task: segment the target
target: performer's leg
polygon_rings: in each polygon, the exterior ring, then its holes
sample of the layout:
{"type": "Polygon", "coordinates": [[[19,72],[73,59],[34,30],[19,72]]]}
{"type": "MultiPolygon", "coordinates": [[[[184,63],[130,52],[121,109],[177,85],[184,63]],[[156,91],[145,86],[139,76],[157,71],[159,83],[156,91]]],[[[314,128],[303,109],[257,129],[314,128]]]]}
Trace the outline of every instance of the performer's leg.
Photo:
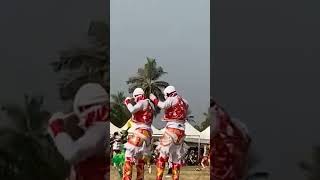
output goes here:
{"type": "Polygon", "coordinates": [[[122,180],[131,180],[132,178],[132,173],[133,159],[132,154],[127,151],[126,154],[125,158],[126,156],[125,162],[123,168],[123,175],[122,180]]]}
{"type": "Polygon", "coordinates": [[[162,154],[161,153],[158,159],[156,164],[157,172],[156,180],[162,180],[162,178],[164,173],[166,162],[168,161],[168,157],[167,159],[166,155],[162,154]]]}
{"type": "Polygon", "coordinates": [[[180,145],[172,145],[171,150],[170,148],[170,152],[172,157],[172,180],[179,180],[181,166],[181,162],[182,154],[181,155],[180,151],[182,144],[180,145]]]}
{"type": "Polygon", "coordinates": [[[168,157],[170,156],[171,157],[170,151],[172,144],[173,146],[173,142],[172,138],[169,133],[170,133],[168,129],[166,129],[166,133],[160,138],[160,144],[157,149],[159,149],[160,153],[159,158],[156,165],[157,167],[157,176],[156,180],[162,180],[163,175],[165,167],[166,162],[168,161],[168,157]]]}
{"type": "Polygon", "coordinates": [[[172,172],[172,180],[179,180],[180,173],[181,163],[173,163],[172,172]]]}
{"type": "Polygon", "coordinates": [[[201,161],[202,170],[203,169],[205,169],[205,163],[204,165],[205,161],[205,158],[203,157],[201,161]]]}
{"type": "Polygon", "coordinates": [[[143,159],[144,158],[140,158],[136,160],[136,164],[137,176],[137,180],[144,180],[144,167],[145,163],[143,159]]]}
{"type": "Polygon", "coordinates": [[[123,162],[119,164],[118,163],[117,168],[119,175],[120,178],[118,179],[122,179],[123,175],[123,170],[124,162],[123,162]]]}

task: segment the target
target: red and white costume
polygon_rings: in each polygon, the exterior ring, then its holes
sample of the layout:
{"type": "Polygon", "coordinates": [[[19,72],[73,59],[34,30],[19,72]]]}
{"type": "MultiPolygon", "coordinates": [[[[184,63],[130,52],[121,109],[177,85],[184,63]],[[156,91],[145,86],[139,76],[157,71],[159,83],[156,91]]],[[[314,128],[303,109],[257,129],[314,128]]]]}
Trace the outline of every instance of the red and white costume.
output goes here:
{"type": "Polygon", "coordinates": [[[211,176],[213,180],[243,180],[247,176],[248,166],[248,153],[250,142],[250,138],[247,131],[246,127],[239,121],[232,120],[225,110],[221,107],[215,103],[213,103],[210,109],[213,119],[213,127],[211,133],[211,150],[210,154],[211,162],[211,176]]]}
{"type": "Polygon", "coordinates": [[[75,172],[76,180],[103,180],[107,179],[109,169],[108,168],[109,166],[106,161],[105,154],[105,143],[107,136],[107,121],[109,113],[108,104],[108,100],[109,96],[103,88],[99,84],[89,83],[82,86],[78,91],[75,97],[74,104],[74,113],[79,119],[79,126],[84,130],[84,134],[76,140],[73,140],[69,134],[64,131],[64,121],[67,116],[62,113],[57,113],[53,115],[49,121],[49,127],[48,129],[49,133],[53,139],[58,150],[68,162],[72,165],[75,172]]]}
{"type": "Polygon", "coordinates": [[[184,153],[185,148],[183,148],[183,143],[185,136],[185,122],[187,118],[188,106],[189,108],[188,102],[176,93],[174,86],[168,86],[164,91],[165,99],[167,99],[163,102],[159,101],[152,93],[149,98],[160,108],[165,110],[163,120],[167,122],[166,129],[164,135],[161,137],[159,147],[160,154],[159,158],[157,162],[157,180],[162,180],[165,164],[168,160],[168,156],[172,158],[172,176],[173,180],[178,180],[179,178],[181,164],[181,160],[184,153]]]}
{"type": "Polygon", "coordinates": [[[131,120],[135,123],[134,127],[133,136],[129,137],[128,141],[125,145],[126,152],[124,157],[126,158],[123,171],[123,180],[132,180],[132,168],[133,164],[136,164],[137,172],[137,180],[144,180],[144,163],[143,154],[149,154],[151,142],[152,135],[152,131],[151,126],[154,116],[154,108],[151,103],[150,100],[145,98],[144,92],[140,87],[134,90],[133,94],[136,104],[134,105],[131,104],[131,98],[126,98],[125,103],[128,109],[132,115],[131,120]]]}

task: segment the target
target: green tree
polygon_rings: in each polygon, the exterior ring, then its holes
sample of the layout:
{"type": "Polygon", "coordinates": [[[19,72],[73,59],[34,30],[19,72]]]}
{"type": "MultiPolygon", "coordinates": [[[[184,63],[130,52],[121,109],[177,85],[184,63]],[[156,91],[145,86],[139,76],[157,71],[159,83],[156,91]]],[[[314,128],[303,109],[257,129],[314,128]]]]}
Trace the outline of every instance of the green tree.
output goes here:
{"type": "MultiPolygon", "coordinates": [[[[157,65],[156,59],[151,58],[147,57],[147,62],[144,66],[144,68],[139,68],[136,75],[129,78],[127,82],[128,86],[129,84],[129,90],[128,88],[129,93],[133,93],[134,89],[139,87],[143,89],[144,89],[145,93],[148,98],[151,92],[152,93],[156,95],[159,99],[163,101],[164,100],[164,96],[162,92],[163,89],[169,85],[169,83],[164,81],[159,80],[164,74],[168,73],[164,71],[162,67],[157,65]]],[[[161,110],[157,107],[156,107],[156,113],[157,115],[160,111],[161,110]]]]}
{"type": "Polygon", "coordinates": [[[211,118],[210,113],[203,113],[203,114],[205,118],[206,119],[202,122],[200,127],[201,127],[200,131],[202,131],[206,129],[207,127],[211,125],[211,118]]]}
{"type": "Polygon", "coordinates": [[[69,171],[69,165],[64,161],[63,157],[59,154],[46,130],[47,124],[50,114],[50,113],[42,109],[43,103],[43,97],[30,97],[25,94],[23,106],[12,104],[2,106],[2,110],[7,114],[8,120],[12,121],[15,127],[10,128],[0,129],[0,176],[4,179],[19,179],[32,180],[36,179],[61,180],[65,179],[69,171]]]}
{"type": "Polygon", "coordinates": [[[108,61],[109,57],[109,27],[105,22],[101,21],[92,21],[89,27],[88,33],[89,43],[89,47],[83,48],[73,48],[61,51],[59,59],[51,63],[51,65],[53,68],[54,72],[61,73],[63,76],[58,84],[61,99],[65,101],[72,100],[77,90],[84,84],[89,82],[93,82],[100,83],[109,93],[109,65],[108,61]]]}
{"type": "Polygon", "coordinates": [[[111,112],[110,117],[111,115],[111,121],[114,125],[118,127],[122,127],[128,120],[131,116],[131,114],[123,103],[126,97],[125,98],[124,92],[117,92],[117,94],[112,94],[111,97],[111,112]]]}
{"type": "Polygon", "coordinates": [[[195,123],[193,125],[197,130],[201,132],[207,128],[207,127],[211,125],[211,121],[210,116],[211,118],[210,114],[206,113],[203,113],[203,114],[205,118],[205,119],[200,125],[199,123],[195,124],[196,123],[193,119],[193,123],[195,123]]]}

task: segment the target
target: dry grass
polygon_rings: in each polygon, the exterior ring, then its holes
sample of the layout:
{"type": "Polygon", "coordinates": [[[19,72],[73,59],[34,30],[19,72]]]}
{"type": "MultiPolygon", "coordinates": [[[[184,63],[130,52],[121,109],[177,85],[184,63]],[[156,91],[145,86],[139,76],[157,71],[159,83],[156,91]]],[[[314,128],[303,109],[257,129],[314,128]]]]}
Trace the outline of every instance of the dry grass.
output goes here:
{"type": "MultiPolygon", "coordinates": [[[[180,180],[209,180],[210,178],[210,176],[208,168],[205,170],[200,171],[196,171],[197,166],[186,166],[181,168],[180,180]]],[[[155,166],[152,166],[152,173],[150,174],[148,173],[147,168],[146,166],[145,168],[145,180],[155,180],[156,175],[156,171],[155,166]]],[[[110,170],[110,180],[121,180],[119,177],[119,176],[114,167],[113,166],[110,170]]],[[[167,168],[165,171],[163,180],[171,180],[171,177],[165,177],[165,176],[167,172],[167,168]]],[[[133,178],[133,180],[135,180],[136,176],[135,169],[134,167],[133,178]]]]}

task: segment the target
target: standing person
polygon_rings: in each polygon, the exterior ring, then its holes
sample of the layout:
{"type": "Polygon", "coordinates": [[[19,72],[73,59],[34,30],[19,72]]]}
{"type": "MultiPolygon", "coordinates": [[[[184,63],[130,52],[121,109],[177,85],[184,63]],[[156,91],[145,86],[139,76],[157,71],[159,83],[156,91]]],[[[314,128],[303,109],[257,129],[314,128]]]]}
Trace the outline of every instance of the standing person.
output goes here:
{"type": "Polygon", "coordinates": [[[190,147],[185,143],[187,142],[184,142],[183,145],[184,151],[182,152],[184,152],[181,159],[181,166],[185,166],[186,164],[186,159],[188,151],[190,147]]]}
{"type": "Polygon", "coordinates": [[[124,158],[122,152],[123,151],[122,144],[122,139],[121,135],[117,132],[116,133],[115,131],[114,136],[111,142],[112,142],[112,149],[113,151],[112,156],[112,160],[114,167],[115,167],[119,174],[120,179],[122,178],[123,174],[122,175],[122,170],[124,162],[124,158]]]}
{"type": "Polygon", "coordinates": [[[209,167],[209,160],[210,162],[209,157],[209,150],[210,146],[208,145],[204,145],[204,150],[203,157],[201,161],[202,170],[203,169],[207,168],[206,167],[207,164],[209,167]]]}
{"type": "Polygon", "coordinates": [[[164,89],[165,102],[163,102],[157,99],[156,95],[150,94],[150,98],[153,102],[155,104],[160,108],[166,110],[164,115],[163,120],[167,122],[166,127],[165,133],[161,138],[159,147],[160,151],[160,155],[157,164],[157,175],[156,179],[161,180],[163,176],[164,169],[169,156],[172,156],[172,174],[173,180],[177,180],[179,179],[181,163],[182,156],[184,149],[182,145],[185,137],[185,122],[187,118],[188,106],[189,108],[188,102],[179,95],[178,94],[173,86],[169,86],[164,89]]]}
{"type": "Polygon", "coordinates": [[[58,150],[63,156],[73,167],[75,172],[76,180],[102,180],[106,179],[108,170],[107,162],[105,160],[105,143],[107,136],[107,122],[109,113],[108,104],[108,100],[109,96],[105,90],[101,85],[94,83],[88,83],[79,88],[75,96],[73,103],[74,107],[72,115],[74,115],[80,120],[78,125],[84,132],[80,137],[75,140],[73,139],[71,134],[67,133],[65,127],[67,119],[71,116],[60,113],[56,113],[50,118],[48,130],[50,135],[53,139],[58,150]]]}
{"type": "Polygon", "coordinates": [[[190,165],[195,165],[195,164],[197,161],[196,153],[195,150],[191,150],[190,152],[189,159],[190,165]]]}
{"type": "Polygon", "coordinates": [[[111,140],[110,144],[112,144],[112,152],[113,150],[112,154],[116,153],[117,154],[121,152],[121,137],[118,132],[115,132],[111,140]]]}
{"type": "Polygon", "coordinates": [[[128,109],[132,115],[131,120],[135,124],[133,134],[133,136],[129,138],[127,143],[125,145],[126,152],[125,155],[125,162],[123,172],[123,180],[132,180],[132,168],[133,164],[136,164],[137,172],[137,180],[144,180],[144,165],[143,154],[148,153],[151,143],[152,133],[151,125],[153,120],[154,114],[154,108],[151,102],[145,97],[143,89],[137,87],[133,92],[134,100],[136,104],[132,105],[132,97],[127,97],[124,102],[128,109]]]}
{"type": "Polygon", "coordinates": [[[112,159],[112,161],[114,165],[114,166],[118,172],[119,176],[119,179],[121,180],[123,175],[123,167],[125,160],[125,156],[124,158],[125,154],[124,149],[122,145],[121,143],[119,149],[118,146],[116,147],[114,155],[112,159]]]}

